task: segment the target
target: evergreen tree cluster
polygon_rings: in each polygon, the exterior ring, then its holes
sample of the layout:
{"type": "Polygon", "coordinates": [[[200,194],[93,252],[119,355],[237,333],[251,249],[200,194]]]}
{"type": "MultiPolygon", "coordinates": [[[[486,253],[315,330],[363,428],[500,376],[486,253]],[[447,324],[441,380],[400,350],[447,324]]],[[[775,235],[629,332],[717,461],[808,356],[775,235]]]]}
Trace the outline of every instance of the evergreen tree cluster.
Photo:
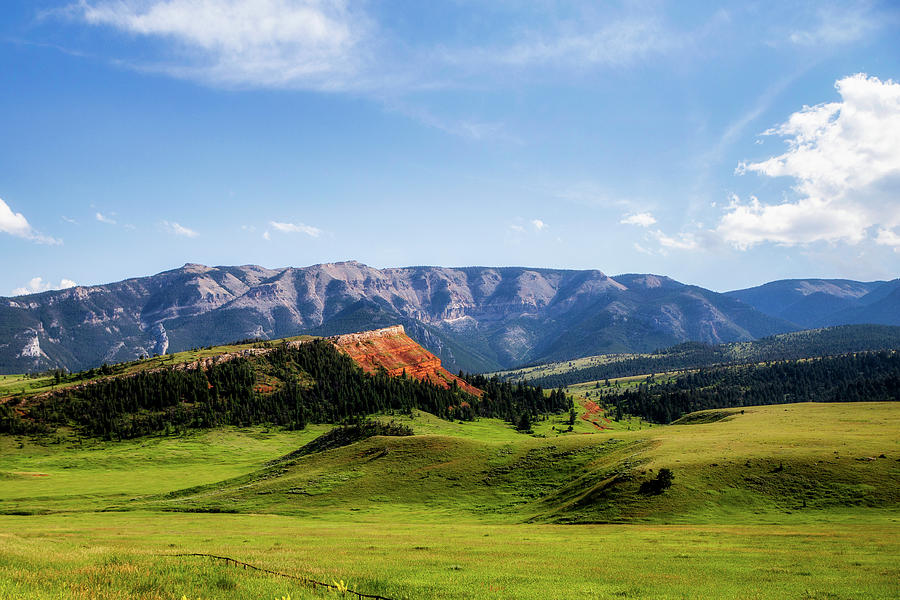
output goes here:
{"type": "Polygon", "coordinates": [[[803,331],[772,336],[749,342],[738,342],[714,345],[697,342],[687,342],[645,355],[623,357],[606,363],[531,379],[529,383],[547,388],[558,388],[591,381],[653,373],[669,372],[715,366],[790,360],[826,356],[835,356],[858,352],[900,349],[900,327],[880,325],[847,325],[823,329],[803,331]]]}
{"type": "Polygon", "coordinates": [[[501,418],[508,422],[518,424],[522,421],[523,415],[527,415],[529,423],[536,415],[551,413],[566,413],[573,408],[572,399],[562,390],[553,390],[546,395],[540,386],[533,386],[524,382],[513,383],[500,381],[496,376],[489,378],[483,375],[474,375],[460,372],[459,377],[485,392],[478,404],[478,415],[501,418]]]}
{"type": "Polygon", "coordinates": [[[879,352],[850,354],[844,356],[704,369],[684,375],[667,382],[641,384],[635,390],[628,390],[616,398],[616,411],[634,414],[658,423],[669,423],[688,413],[700,410],[813,401],[820,402],[900,401],[900,353],[883,351],[879,352]]]}
{"type": "Polygon", "coordinates": [[[283,345],[266,354],[214,364],[205,370],[171,368],[96,381],[79,387],[64,389],[20,408],[25,418],[12,406],[0,405],[0,433],[37,433],[69,425],[88,435],[117,439],[190,428],[207,428],[225,425],[246,426],[263,422],[300,430],[310,423],[338,423],[369,414],[395,410],[408,413],[417,408],[446,419],[473,420],[476,416],[499,417],[514,423],[524,411],[532,415],[568,410],[570,405],[562,392],[555,392],[547,399],[539,388],[486,381],[485,395],[477,399],[454,384],[449,390],[415,378],[389,376],[384,370],[369,375],[329,342],[319,340],[293,347],[283,345]],[[257,385],[262,376],[276,384],[271,387],[257,385]]]}

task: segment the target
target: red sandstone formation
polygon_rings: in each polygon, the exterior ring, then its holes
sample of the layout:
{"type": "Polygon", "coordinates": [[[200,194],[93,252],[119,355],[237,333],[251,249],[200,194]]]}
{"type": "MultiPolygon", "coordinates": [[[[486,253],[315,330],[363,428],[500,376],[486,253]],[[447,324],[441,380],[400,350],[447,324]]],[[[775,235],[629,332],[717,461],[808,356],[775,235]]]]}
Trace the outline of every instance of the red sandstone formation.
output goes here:
{"type": "Polygon", "coordinates": [[[483,392],[465,382],[442,367],[440,359],[422,347],[406,335],[402,324],[391,327],[372,331],[336,336],[329,339],[341,350],[346,353],[367,372],[374,373],[379,367],[384,368],[390,376],[399,376],[405,371],[408,376],[427,381],[448,389],[454,381],[466,392],[480,397],[483,392]]]}

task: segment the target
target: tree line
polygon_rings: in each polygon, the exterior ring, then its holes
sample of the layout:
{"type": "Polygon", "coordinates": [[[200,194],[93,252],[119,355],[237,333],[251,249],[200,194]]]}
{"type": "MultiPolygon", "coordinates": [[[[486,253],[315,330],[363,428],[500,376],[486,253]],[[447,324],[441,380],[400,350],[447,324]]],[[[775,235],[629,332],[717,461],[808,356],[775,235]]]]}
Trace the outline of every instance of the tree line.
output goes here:
{"type": "Polygon", "coordinates": [[[794,360],[819,356],[834,356],[857,352],[887,350],[900,348],[900,327],[880,325],[847,325],[772,336],[749,342],[738,342],[714,345],[697,342],[687,342],[648,354],[628,357],[602,364],[529,379],[530,383],[548,388],[558,388],[585,382],[647,374],[677,371],[717,365],[731,365],[762,362],[794,360]]]}
{"type": "Polygon", "coordinates": [[[813,359],[704,369],[660,383],[643,383],[633,390],[627,390],[615,398],[616,413],[629,413],[657,423],[670,423],[685,414],[699,410],[813,401],[820,402],[900,401],[900,353],[883,351],[813,359]]]}
{"type": "Polygon", "coordinates": [[[541,390],[525,384],[509,385],[485,380],[484,394],[480,399],[463,391],[455,384],[448,389],[414,378],[389,376],[384,370],[369,375],[328,341],[316,340],[296,347],[280,346],[271,352],[212,365],[205,370],[171,368],[96,381],[80,387],[65,389],[24,405],[0,405],[0,433],[38,433],[54,431],[58,427],[72,427],[86,435],[120,439],[162,432],[175,432],[187,428],[207,428],[225,425],[246,426],[265,423],[302,430],[308,423],[337,423],[376,412],[424,410],[446,419],[471,420],[479,416],[503,418],[514,424],[524,413],[532,415],[569,410],[570,403],[560,391],[547,398],[541,390]],[[262,381],[272,382],[272,387],[257,385],[262,381]]]}

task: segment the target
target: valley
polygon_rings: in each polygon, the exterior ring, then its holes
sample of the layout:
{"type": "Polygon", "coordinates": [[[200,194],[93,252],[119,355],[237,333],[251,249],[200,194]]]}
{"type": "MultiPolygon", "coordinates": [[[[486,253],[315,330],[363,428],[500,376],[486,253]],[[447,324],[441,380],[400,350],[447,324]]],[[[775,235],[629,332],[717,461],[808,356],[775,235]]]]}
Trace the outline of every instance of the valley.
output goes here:
{"type": "MultiPolygon", "coordinates": [[[[335,592],[302,579],[392,599],[629,597],[680,598],[743,598],[751,585],[758,598],[892,598],[897,592],[900,521],[900,402],[781,403],[763,406],[741,404],[686,414],[668,426],[642,416],[621,399],[694,373],[741,373],[740,369],[814,365],[832,359],[795,357],[841,351],[834,360],[885,356],[888,375],[900,370],[883,348],[894,344],[895,328],[839,328],[778,336],[743,345],[675,347],[657,354],[596,357],[496,376],[452,375],[399,326],[326,338],[307,337],[209,347],[73,373],[3,377],[0,453],[0,598],[331,598],[335,592]],[[515,380],[524,375],[535,380],[624,364],[633,370],[659,359],[681,361],[679,370],[591,380],[545,391],[515,380]],[[247,563],[265,571],[249,570],[210,555],[247,563]]],[[[784,384],[805,376],[788,370],[784,384]]]]}
{"type": "Polygon", "coordinates": [[[377,438],[302,458],[274,473],[266,464],[318,435],[323,429],[289,432],[261,428],[227,429],[121,442],[49,443],[1,437],[0,593],[3,597],[182,598],[333,597],[281,577],[252,572],[200,557],[171,557],[193,552],[227,556],[282,573],[350,583],[351,588],[392,598],[565,598],[587,594],[602,598],[629,596],[665,598],[744,597],[749,586],[758,598],[811,597],[891,598],[897,591],[900,455],[900,414],[895,403],[763,406],[707,423],[542,438],[520,434],[501,421],[482,419],[471,424],[452,423],[418,412],[402,419],[416,434],[406,438],[377,438]],[[671,488],[658,496],[638,494],[636,483],[665,466],[676,475],[671,488]],[[603,489],[613,471],[636,478],[603,489]]]}

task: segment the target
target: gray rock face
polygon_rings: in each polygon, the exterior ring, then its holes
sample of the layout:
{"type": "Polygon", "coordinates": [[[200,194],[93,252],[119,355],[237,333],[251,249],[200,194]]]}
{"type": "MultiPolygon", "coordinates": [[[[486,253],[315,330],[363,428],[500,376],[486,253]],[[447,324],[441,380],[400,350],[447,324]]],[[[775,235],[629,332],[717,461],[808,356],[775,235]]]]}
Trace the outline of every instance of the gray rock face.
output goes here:
{"type": "Polygon", "coordinates": [[[0,299],[0,372],[9,373],[59,366],[75,370],[149,354],[169,352],[253,337],[275,338],[304,333],[331,335],[402,324],[413,338],[440,357],[449,369],[487,370],[543,360],[560,360],[608,351],[645,351],[689,340],[712,342],[737,341],[797,329],[792,323],[765,315],[739,300],[655,275],[625,275],[611,278],[599,271],[473,267],[462,268],[414,267],[379,270],[354,261],[298,268],[268,269],[256,266],[214,267],[192,264],[156,275],[114,283],[0,299]]]}

